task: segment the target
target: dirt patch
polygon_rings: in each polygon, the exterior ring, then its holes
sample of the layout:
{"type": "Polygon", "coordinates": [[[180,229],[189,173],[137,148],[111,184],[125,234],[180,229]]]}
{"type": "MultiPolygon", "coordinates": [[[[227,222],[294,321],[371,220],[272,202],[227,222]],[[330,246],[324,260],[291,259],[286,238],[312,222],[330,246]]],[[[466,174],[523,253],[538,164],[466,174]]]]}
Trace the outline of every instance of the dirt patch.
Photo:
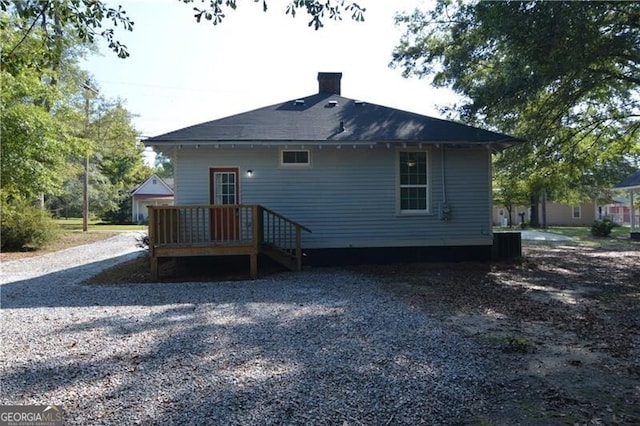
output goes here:
{"type": "Polygon", "coordinates": [[[591,247],[559,243],[552,244],[524,244],[522,261],[517,263],[430,263],[401,265],[365,266],[358,268],[380,278],[384,288],[399,295],[415,306],[451,325],[464,335],[481,342],[500,367],[496,374],[503,386],[496,390],[492,411],[475,419],[478,424],[526,424],[617,425],[640,424],[640,246],[591,247]]]}

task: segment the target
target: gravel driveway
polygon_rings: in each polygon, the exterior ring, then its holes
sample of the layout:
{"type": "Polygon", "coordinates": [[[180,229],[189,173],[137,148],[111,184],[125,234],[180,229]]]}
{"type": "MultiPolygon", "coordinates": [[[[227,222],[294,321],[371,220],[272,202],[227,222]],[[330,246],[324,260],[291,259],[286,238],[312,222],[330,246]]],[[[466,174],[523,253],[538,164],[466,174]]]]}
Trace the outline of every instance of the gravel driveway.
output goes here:
{"type": "Polygon", "coordinates": [[[151,424],[326,425],[466,424],[485,409],[492,387],[492,362],[481,348],[383,290],[368,276],[340,269],[317,269],[301,273],[284,273],[262,279],[236,282],[88,286],[81,283],[87,276],[137,254],[133,235],[122,235],[109,240],[40,257],[2,264],[0,352],[0,404],[57,404],[63,407],[65,424],[151,424]]]}

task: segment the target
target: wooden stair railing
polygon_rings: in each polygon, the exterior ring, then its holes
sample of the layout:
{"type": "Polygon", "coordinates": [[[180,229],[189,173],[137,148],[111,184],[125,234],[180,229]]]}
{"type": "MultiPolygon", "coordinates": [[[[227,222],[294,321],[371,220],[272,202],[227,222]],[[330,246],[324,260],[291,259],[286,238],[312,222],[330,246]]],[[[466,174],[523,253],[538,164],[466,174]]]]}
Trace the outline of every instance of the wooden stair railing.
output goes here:
{"type": "Polygon", "coordinates": [[[302,231],[311,232],[309,229],[273,211],[259,205],[196,205],[194,206],[149,206],[149,242],[152,276],[158,278],[158,258],[165,257],[223,255],[249,255],[251,276],[255,278],[258,274],[258,254],[262,253],[293,271],[302,271],[302,231]]]}
{"type": "Polygon", "coordinates": [[[302,269],[302,231],[311,232],[311,230],[265,207],[258,206],[258,217],[260,221],[260,252],[293,271],[301,271],[302,269]]]}

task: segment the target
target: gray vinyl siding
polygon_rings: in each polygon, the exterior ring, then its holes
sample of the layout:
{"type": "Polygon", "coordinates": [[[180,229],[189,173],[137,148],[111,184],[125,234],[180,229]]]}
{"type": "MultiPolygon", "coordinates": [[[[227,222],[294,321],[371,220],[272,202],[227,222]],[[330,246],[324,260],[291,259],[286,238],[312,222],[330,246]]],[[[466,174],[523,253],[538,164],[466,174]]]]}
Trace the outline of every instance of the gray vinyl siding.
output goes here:
{"type": "MultiPolygon", "coordinates": [[[[490,151],[484,148],[446,149],[444,161],[446,173],[446,196],[452,212],[452,219],[446,223],[440,220],[439,210],[443,201],[441,151],[435,147],[427,148],[429,165],[430,214],[416,215],[402,215],[398,213],[397,188],[397,149],[382,146],[354,148],[350,146],[317,148],[305,146],[311,153],[311,167],[288,167],[279,165],[280,148],[187,148],[177,151],[176,172],[176,205],[209,204],[209,170],[213,167],[238,167],[240,171],[240,201],[244,204],[261,204],[311,229],[311,234],[303,233],[303,247],[308,248],[388,247],[455,245],[491,245],[490,222],[491,214],[490,195],[490,151]],[[253,171],[253,177],[245,176],[248,169],[253,171]]],[[[293,145],[290,149],[301,148],[293,145]]]]}

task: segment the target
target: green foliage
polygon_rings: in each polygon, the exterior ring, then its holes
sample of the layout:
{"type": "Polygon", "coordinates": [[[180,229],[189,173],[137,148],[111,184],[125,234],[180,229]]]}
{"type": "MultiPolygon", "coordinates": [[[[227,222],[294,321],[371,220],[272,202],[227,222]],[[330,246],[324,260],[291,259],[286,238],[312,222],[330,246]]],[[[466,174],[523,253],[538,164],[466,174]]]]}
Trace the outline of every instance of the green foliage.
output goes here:
{"type": "Polygon", "coordinates": [[[2,135],[2,162],[0,167],[2,182],[2,189],[7,193],[32,198],[43,192],[55,192],[62,183],[62,173],[65,168],[65,161],[71,150],[72,144],[67,143],[66,135],[62,134],[55,119],[40,106],[27,104],[10,105],[3,109],[3,118],[0,123],[0,131],[2,135]]]}
{"type": "MultiPolygon", "coordinates": [[[[324,26],[323,19],[327,17],[333,20],[342,20],[342,10],[351,14],[351,19],[358,22],[364,21],[364,12],[367,10],[354,2],[342,0],[293,0],[288,3],[286,9],[286,14],[295,17],[298,9],[304,9],[307,14],[311,19],[308,23],[308,26],[318,30],[324,26]]],[[[235,10],[237,7],[237,0],[200,0],[200,3],[209,3],[208,7],[202,8],[194,7],[195,17],[198,24],[203,19],[210,21],[214,25],[220,24],[225,17],[227,10],[235,10]]],[[[268,4],[267,0],[253,0],[256,3],[260,2],[265,13],[268,8],[268,4]]],[[[197,3],[197,0],[182,0],[185,4],[197,3]]]]}
{"type": "Polygon", "coordinates": [[[601,220],[603,221],[596,220],[591,227],[591,235],[598,237],[607,237],[611,234],[612,230],[615,225],[612,221],[608,219],[601,220]]]}
{"type": "MultiPolygon", "coordinates": [[[[132,189],[152,175],[152,170],[145,166],[143,156],[144,146],[137,140],[136,131],[131,122],[131,114],[118,102],[111,102],[98,98],[90,102],[91,109],[87,134],[90,139],[95,142],[90,153],[89,170],[89,206],[90,214],[109,222],[124,223],[130,220],[130,193],[132,189]]],[[[65,217],[82,215],[84,156],[76,155],[69,160],[69,169],[75,171],[68,174],[61,193],[47,199],[48,208],[65,217]]]]}
{"type": "Polygon", "coordinates": [[[459,2],[439,0],[433,9],[396,17],[397,22],[405,26],[406,32],[394,51],[393,65],[401,67],[405,76],[432,77],[434,86],[448,86],[464,97],[463,103],[453,110],[463,119],[522,137],[528,142],[498,155],[495,166],[498,171],[526,183],[534,200],[543,188],[560,198],[592,198],[604,189],[611,187],[624,172],[611,173],[640,157],[640,128],[640,2],[459,2]]]}
{"type": "Polygon", "coordinates": [[[162,178],[174,178],[174,166],[169,157],[160,152],[156,156],[154,173],[158,176],[162,178]]]}
{"type": "MultiPolygon", "coordinates": [[[[0,9],[4,12],[10,12],[19,19],[21,32],[26,38],[37,29],[45,32],[46,36],[44,40],[48,51],[53,55],[51,59],[55,62],[59,62],[63,51],[70,45],[65,42],[72,39],[81,44],[93,44],[98,36],[107,41],[109,48],[122,58],[129,57],[127,47],[115,39],[114,28],[119,27],[131,32],[134,24],[120,5],[117,9],[108,6],[105,2],[98,0],[52,1],[20,1],[0,0],[0,9]],[[68,35],[66,39],[60,36],[63,32],[68,35]]],[[[11,44],[7,44],[3,54],[3,61],[10,59],[23,47],[23,39],[11,44]]]]}
{"type": "Polygon", "coordinates": [[[494,205],[502,206],[507,210],[508,226],[511,227],[515,221],[518,222],[518,218],[514,216],[514,207],[522,205],[527,205],[529,201],[527,189],[525,184],[526,180],[525,178],[516,174],[512,175],[498,171],[494,173],[493,184],[493,201],[494,205]]]}
{"type": "Polygon", "coordinates": [[[0,249],[3,251],[13,251],[39,248],[57,236],[59,229],[47,211],[36,207],[32,204],[20,199],[12,199],[10,202],[7,197],[3,196],[1,202],[2,214],[0,221],[0,232],[1,238],[0,249]]]}
{"type": "Polygon", "coordinates": [[[93,160],[96,164],[100,176],[104,177],[105,181],[104,189],[97,193],[102,200],[103,207],[97,212],[102,219],[117,223],[123,223],[130,220],[130,192],[138,185],[152,175],[152,170],[144,164],[143,155],[144,147],[137,139],[137,133],[131,122],[133,116],[117,101],[113,105],[106,104],[105,109],[91,126],[94,137],[98,142],[98,148],[93,160]]]}
{"type": "MultiPolygon", "coordinates": [[[[131,123],[131,114],[118,102],[108,102],[82,88],[87,77],[76,64],[82,51],[76,48],[83,43],[69,34],[77,23],[62,24],[70,15],[63,18],[59,27],[28,26],[39,19],[48,19],[61,11],[64,5],[58,2],[42,3],[34,2],[17,5],[6,14],[0,12],[0,36],[3,46],[15,46],[8,52],[3,50],[3,66],[0,72],[1,83],[0,106],[3,118],[0,122],[2,161],[0,165],[0,188],[5,195],[15,198],[29,200],[46,195],[47,207],[61,215],[81,214],[83,195],[84,158],[90,157],[90,213],[108,217],[117,216],[129,195],[130,190],[150,175],[151,171],[144,166],[142,154],[143,146],[136,141],[136,132],[131,123]],[[44,13],[37,18],[36,8],[44,13]],[[49,38],[54,34],[55,42],[49,38]]],[[[75,12],[82,15],[82,7],[94,7],[87,3],[75,12]]],[[[91,35],[84,34],[87,40],[93,40],[91,35]]]]}
{"type": "MultiPolygon", "coordinates": [[[[22,49],[14,54],[0,69],[0,111],[2,115],[0,122],[2,161],[0,165],[1,182],[0,187],[5,194],[26,199],[37,198],[42,192],[55,193],[59,191],[66,173],[66,158],[79,147],[80,141],[75,135],[72,128],[59,115],[63,98],[60,86],[50,83],[58,79],[59,73],[48,66],[47,52],[42,43],[43,32],[34,31],[22,40],[22,49]]],[[[7,16],[0,16],[0,39],[3,44],[15,42],[21,35],[7,16]]]]}

